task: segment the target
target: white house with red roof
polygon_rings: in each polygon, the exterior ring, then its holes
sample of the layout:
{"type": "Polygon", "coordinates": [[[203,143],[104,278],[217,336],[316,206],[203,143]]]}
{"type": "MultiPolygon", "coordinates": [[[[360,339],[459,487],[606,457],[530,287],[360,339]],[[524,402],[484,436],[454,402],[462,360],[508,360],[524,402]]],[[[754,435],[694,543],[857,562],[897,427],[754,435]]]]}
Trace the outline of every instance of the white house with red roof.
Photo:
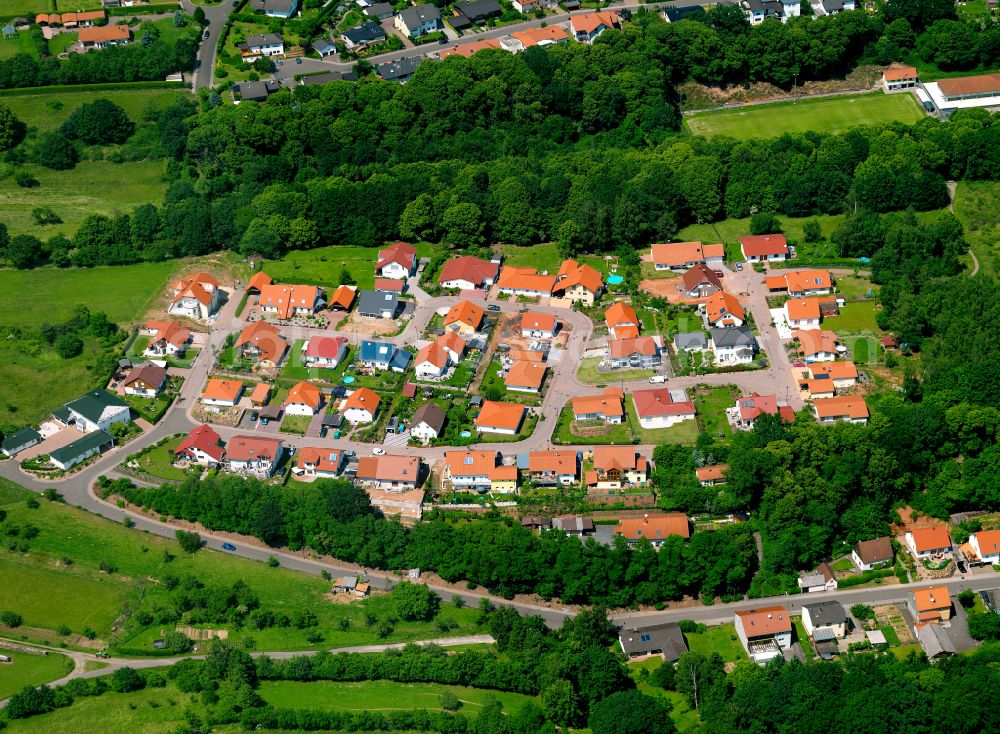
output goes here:
{"type": "Polygon", "coordinates": [[[174,455],[179,458],[183,458],[193,463],[208,466],[216,466],[222,462],[224,451],[224,447],[220,435],[210,426],[204,424],[191,430],[174,451],[174,455]]]}
{"type": "Polygon", "coordinates": [[[140,333],[152,336],[143,353],[146,356],[156,357],[178,355],[183,354],[191,340],[190,331],[174,320],[164,322],[147,322],[140,333]]]}
{"type": "Polygon", "coordinates": [[[987,564],[995,565],[1000,564],[1000,530],[985,530],[972,533],[969,537],[969,545],[973,550],[978,561],[987,564]]]}
{"type": "Polygon", "coordinates": [[[283,443],[280,439],[268,438],[257,436],[242,435],[232,437],[226,449],[225,461],[227,469],[232,472],[242,474],[248,474],[266,478],[272,476],[283,454],[283,443]]]}
{"type": "Polygon", "coordinates": [[[499,264],[495,262],[490,262],[471,256],[461,256],[449,260],[443,265],[437,282],[444,288],[464,290],[472,290],[482,288],[488,288],[496,282],[499,271],[499,264]]]}
{"type": "Polygon", "coordinates": [[[743,396],[736,399],[735,406],[728,411],[735,427],[742,430],[750,430],[754,428],[756,420],[762,415],[779,415],[784,422],[793,422],[795,417],[793,409],[788,405],[779,406],[775,395],[762,395],[754,392],[749,395],[743,396]]]}
{"type": "Polygon", "coordinates": [[[670,427],[686,420],[693,420],[695,416],[695,405],[689,400],[685,391],[680,389],[657,388],[637,391],[632,393],[633,402],[641,427],[645,429],[653,429],[670,427]]]}
{"type": "Polygon", "coordinates": [[[619,14],[614,11],[604,11],[575,15],[570,18],[571,31],[577,40],[586,43],[591,43],[605,31],[611,29],[619,27],[619,14]]]}
{"type": "Polygon", "coordinates": [[[199,272],[177,281],[170,288],[172,300],[167,310],[171,315],[185,316],[198,320],[208,319],[216,313],[222,304],[223,296],[219,281],[205,273],[199,272]]]}
{"type": "Polygon", "coordinates": [[[554,338],[558,327],[557,320],[554,314],[549,313],[531,312],[524,312],[521,316],[521,336],[527,338],[536,338],[549,339],[554,338]]]}
{"type": "Polygon", "coordinates": [[[428,380],[439,379],[445,375],[451,363],[451,358],[448,350],[436,341],[425,346],[419,350],[414,359],[415,369],[415,374],[418,379],[428,380]]]}
{"type": "Polygon", "coordinates": [[[292,472],[301,476],[316,478],[336,478],[341,472],[346,458],[342,450],[330,448],[303,447],[299,452],[296,458],[296,464],[292,472]]]}
{"type": "Polygon", "coordinates": [[[375,271],[377,276],[393,279],[406,279],[415,274],[417,265],[416,251],[413,245],[399,241],[384,249],[379,251],[375,271]]]}
{"type": "Polygon", "coordinates": [[[336,368],[346,357],[348,350],[348,339],[341,336],[314,336],[302,345],[302,358],[306,366],[321,368],[336,368]]]}
{"type": "Polygon", "coordinates": [[[767,234],[763,235],[755,235],[743,236],[739,238],[741,251],[746,262],[768,262],[783,261],[788,258],[790,253],[785,236],[778,234],[767,234]]]}

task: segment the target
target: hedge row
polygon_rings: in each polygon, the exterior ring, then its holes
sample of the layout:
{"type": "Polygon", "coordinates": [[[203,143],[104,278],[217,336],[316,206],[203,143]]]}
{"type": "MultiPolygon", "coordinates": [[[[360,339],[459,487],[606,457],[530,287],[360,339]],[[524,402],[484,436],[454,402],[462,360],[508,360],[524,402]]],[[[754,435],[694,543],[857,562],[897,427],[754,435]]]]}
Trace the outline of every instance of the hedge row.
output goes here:
{"type": "Polygon", "coordinates": [[[103,91],[122,91],[163,88],[170,89],[188,89],[189,85],[183,82],[169,81],[138,81],[136,82],[123,82],[71,85],[58,85],[38,87],[24,87],[0,89],[0,97],[7,96],[16,96],[26,94],[38,95],[59,94],[70,92],[76,93],[90,91],[98,92],[103,91]]]}

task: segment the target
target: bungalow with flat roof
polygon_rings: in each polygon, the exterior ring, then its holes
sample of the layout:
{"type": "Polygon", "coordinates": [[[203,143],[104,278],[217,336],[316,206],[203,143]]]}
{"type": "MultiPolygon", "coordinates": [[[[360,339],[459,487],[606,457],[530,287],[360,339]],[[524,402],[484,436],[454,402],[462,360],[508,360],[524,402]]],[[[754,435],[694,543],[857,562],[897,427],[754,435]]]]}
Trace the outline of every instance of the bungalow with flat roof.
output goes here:
{"type": "Polygon", "coordinates": [[[737,635],[751,660],[762,666],[771,659],[782,655],[782,651],[790,648],[792,644],[792,623],[787,609],[783,606],[773,605],[750,610],[736,611],[734,622],[737,635]]]}

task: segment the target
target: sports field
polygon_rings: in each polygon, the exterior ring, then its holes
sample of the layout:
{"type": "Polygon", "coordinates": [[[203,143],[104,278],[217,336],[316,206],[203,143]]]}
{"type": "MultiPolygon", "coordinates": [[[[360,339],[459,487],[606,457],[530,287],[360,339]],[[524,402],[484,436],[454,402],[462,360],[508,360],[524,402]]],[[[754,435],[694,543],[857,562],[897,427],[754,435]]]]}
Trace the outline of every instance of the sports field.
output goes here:
{"type": "Polygon", "coordinates": [[[691,133],[703,136],[725,135],[740,139],[758,137],[776,137],[786,133],[800,133],[810,131],[832,133],[863,125],[894,122],[912,123],[922,118],[924,113],[913,96],[909,94],[887,95],[879,93],[816,99],[804,99],[794,102],[752,105],[730,110],[714,110],[685,117],[685,125],[691,133]]]}

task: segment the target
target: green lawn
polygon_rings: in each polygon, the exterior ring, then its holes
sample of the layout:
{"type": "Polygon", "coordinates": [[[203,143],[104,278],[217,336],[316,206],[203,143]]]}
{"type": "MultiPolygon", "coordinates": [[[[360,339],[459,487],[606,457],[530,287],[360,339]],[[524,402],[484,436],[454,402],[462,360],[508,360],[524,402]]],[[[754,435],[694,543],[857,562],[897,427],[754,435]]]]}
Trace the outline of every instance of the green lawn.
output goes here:
{"type": "Polygon", "coordinates": [[[311,416],[293,415],[288,415],[283,418],[280,429],[283,432],[304,436],[312,418],[311,416]]]}
{"type": "Polygon", "coordinates": [[[799,642],[807,661],[814,659],[816,655],[812,643],[807,634],[800,618],[795,618],[793,622],[796,634],[796,638],[799,642]]]}
{"type": "Polygon", "coordinates": [[[869,293],[877,296],[879,287],[873,284],[869,278],[863,276],[845,275],[837,275],[834,278],[837,295],[848,301],[856,301],[865,300],[869,293]]]}
{"type": "Polygon", "coordinates": [[[685,117],[685,127],[695,135],[708,136],[725,135],[740,139],[756,137],[777,137],[785,133],[823,132],[828,133],[840,132],[856,126],[895,122],[912,123],[922,119],[924,113],[912,95],[906,94],[887,95],[877,93],[861,95],[814,99],[802,99],[794,103],[790,102],[742,106],[738,109],[702,112],[685,117]]]}
{"type": "MultiPolygon", "coordinates": [[[[0,100],[17,112],[17,116],[27,125],[44,131],[60,126],[82,104],[104,96],[123,108],[133,122],[140,122],[147,111],[164,108],[180,97],[192,98],[184,89],[153,88],[117,89],[110,91],[83,89],[79,91],[68,88],[56,94],[35,92],[28,90],[0,94],[0,100]]],[[[50,48],[66,42],[57,39],[74,39],[76,34],[60,34],[50,42],[50,48]]],[[[6,42],[0,41],[0,47],[6,42]]]]}
{"type": "Polygon", "coordinates": [[[582,382],[590,384],[608,384],[613,385],[623,381],[629,381],[647,378],[655,374],[655,370],[649,369],[616,370],[611,372],[598,372],[598,366],[601,360],[600,356],[582,359],[576,376],[582,382]]]}
{"type": "Polygon", "coordinates": [[[497,698],[507,714],[516,713],[527,701],[538,700],[533,697],[515,693],[430,683],[405,683],[378,680],[361,682],[339,682],[323,681],[304,683],[289,681],[263,681],[258,692],[271,705],[291,708],[357,711],[388,711],[404,709],[419,709],[440,710],[439,698],[446,690],[454,693],[463,704],[461,712],[474,715],[489,697],[497,698]]]}
{"type": "Polygon", "coordinates": [[[529,246],[520,246],[508,245],[503,247],[504,265],[519,267],[535,267],[539,272],[546,271],[554,276],[564,259],[557,253],[557,247],[555,243],[545,243],[529,246]]]}
{"type": "MultiPolygon", "coordinates": [[[[571,427],[573,416],[571,405],[568,405],[561,411],[554,434],[555,442],[568,445],[578,444],[587,445],[599,444],[603,445],[610,444],[624,444],[631,443],[633,434],[627,421],[612,426],[604,433],[596,434],[578,435],[572,432],[571,427]]],[[[603,421],[585,421],[584,423],[596,426],[606,427],[603,421]]]]}
{"type": "Polygon", "coordinates": [[[823,319],[821,324],[822,328],[832,330],[840,334],[853,334],[868,333],[873,334],[878,332],[875,317],[875,303],[871,301],[844,304],[846,305],[840,309],[840,316],[823,319]]]}
{"type": "Polygon", "coordinates": [[[898,634],[893,626],[890,624],[879,628],[883,633],[887,643],[891,646],[900,646],[900,641],[898,634]]]}
{"type": "Polygon", "coordinates": [[[1000,181],[981,181],[969,182],[963,181],[958,184],[954,206],[956,215],[962,223],[967,239],[980,264],[980,272],[995,277],[1000,268],[1000,249],[997,245],[1000,240],[1000,220],[997,216],[997,212],[1000,207],[1000,181]]]}
{"type": "Polygon", "coordinates": [[[63,32],[48,40],[48,47],[50,55],[54,56],[58,56],[58,54],[66,52],[70,46],[77,42],[78,37],[78,33],[67,33],[63,32]]]}
{"type": "MultiPolygon", "coordinates": [[[[140,204],[162,201],[166,187],[163,179],[166,169],[166,160],[152,160],[117,164],[106,161],[83,161],[72,170],[56,171],[32,164],[22,166],[39,181],[39,187],[23,188],[8,181],[0,188],[0,220],[4,221],[12,235],[27,233],[46,239],[57,233],[72,236],[86,215],[127,213],[140,204]],[[62,220],[61,224],[38,226],[30,214],[35,207],[50,207],[62,220]]],[[[0,102],[11,104],[10,100],[0,96],[0,102]]],[[[15,102],[13,109],[18,110],[15,102]]]]}
{"type": "Polygon", "coordinates": [[[629,671],[636,683],[637,689],[646,695],[664,698],[671,706],[670,716],[679,732],[686,732],[696,727],[701,722],[698,712],[691,708],[685,696],[675,691],[667,691],[653,686],[646,682],[641,674],[642,669],[650,672],[667,663],[658,657],[650,657],[642,660],[628,662],[629,671]]]}
{"type": "Polygon", "coordinates": [[[4,699],[17,692],[27,685],[40,685],[63,677],[73,669],[73,663],[69,658],[58,654],[50,654],[46,656],[14,652],[4,649],[3,654],[13,659],[11,663],[0,663],[0,700],[4,699]]]}
{"type": "Polygon", "coordinates": [[[0,59],[5,59],[10,58],[20,53],[28,54],[35,58],[39,57],[35,47],[27,30],[22,30],[17,33],[17,38],[10,40],[0,38],[0,59]]]}
{"type": "Polygon", "coordinates": [[[693,420],[686,420],[676,425],[667,428],[649,429],[641,428],[633,400],[627,396],[625,402],[628,418],[641,444],[692,444],[696,441],[699,432],[697,419],[693,420]]]}
{"type": "MultiPolygon", "coordinates": [[[[290,251],[279,260],[265,261],[261,269],[278,282],[316,285],[331,289],[343,284],[343,274],[347,272],[360,289],[371,289],[374,281],[374,268],[379,248],[372,248],[349,246],[330,246],[308,250],[290,251]]],[[[428,243],[415,243],[418,257],[430,256],[435,246],[428,243]]]]}
{"type": "Polygon", "coordinates": [[[708,656],[717,651],[725,662],[736,662],[748,658],[738,638],[733,623],[710,627],[704,633],[684,633],[690,650],[708,656]]]}
{"type": "Polygon", "coordinates": [[[47,13],[50,9],[50,0],[5,0],[0,11],[0,18],[10,18],[18,16],[30,16],[31,18],[40,13],[47,13]]]}
{"type": "Polygon", "coordinates": [[[728,439],[731,435],[725,412],[726,409],[733,406],[735,402],[733,392],[729,387],[715,387],[697,390],[693,395],[697,413],[697,419],[703,431],[708,434],[714,439],[728,439]]]}
{"type": "Polygon", "coordinates": [[[178,437],[168,441],[162,445],[152,449],[139,459],[139,464],[146,473],[158,478],[180,480],[184,479],[187,475],[186,471],[176,467],[172,463],[174,452],[184,437],[178,437]]]}

